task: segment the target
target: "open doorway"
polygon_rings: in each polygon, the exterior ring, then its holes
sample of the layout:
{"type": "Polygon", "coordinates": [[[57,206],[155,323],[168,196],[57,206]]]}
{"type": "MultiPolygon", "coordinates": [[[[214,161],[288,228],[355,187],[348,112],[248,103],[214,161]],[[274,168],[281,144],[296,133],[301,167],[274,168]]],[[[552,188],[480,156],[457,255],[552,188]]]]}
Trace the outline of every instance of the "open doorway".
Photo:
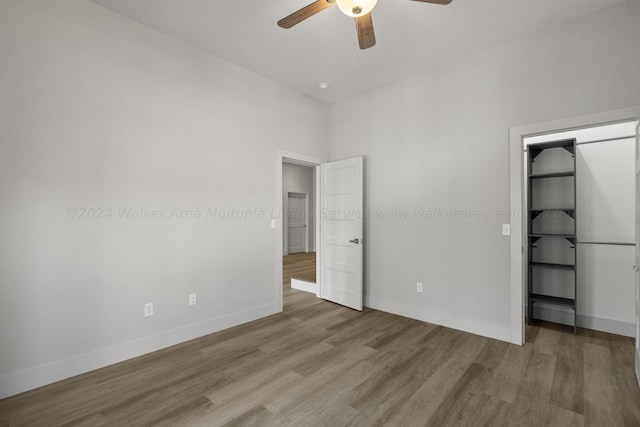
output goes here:
{"type": "Polygon", "coordinates": [[[278,214],[272,217],[272,227],[278,229],[278,248],[276,252],[276,296],[282,311],[296,309],[319,301],[320,293],[320,263],[322,256],[320,245],[320,234],[319,214],[320,204],[319,197],[320,165],[326,163],[326,159],[285,151],[279,151],[277,159],[277,181],[278,185],[277,198],[278,214]],[[305,198],[303,205],[307,211],[302,217],[307,230],[303,235],[304,251],[298,253],[296,248],[289,254],[289,236],[287,212],[289,203],[289,193],[296,198],[305,198]],[[291,288],[291,276],[300,277],[302,284],[307,286],[305,290],[291,288]],[[310,179],[308,173],[313,174],[310,179]],[[301,175],[296,177],[296,172],[301,175]]]}
{"type": "Polygon", "coordinates": [[[523,182],[529,180],[529,189],[524,188],[526,208],[528,213],[527,246],[524,255],[528,260],[528,296],[525,301],[528,306],[529,324],[534,319],[568,325],[583,328],[626,336],[634,336],[635,328],[634,298],[635,216],[635,121],[601,125],[523,138],[523,149],[529,153],[529,161],[524,164],[523,182]],[[571,175],[556,172],[569,169],[573,171],[571,175]],[[557,246],[565,246],[567,250],[562,250],[557,246]]]}
{"type": "MultiPolygon", "coordinates": [[[[633,251],[632,243],[619,236],[603,235],[601,231],[611,232],[610,226],[622,224],[620,219],[602,219],[598,215],[605,213],[605,203],[594,197],[594,192],[609,181],[614,175],[611,171],[611,163],[617,163],[607,160],[610,154],[628,148],[631,133],[627,132],[622,135],[608,135],[609,131],[618,124],[635,122],[640,114],[640,106],[516,128],[510,130],[510,168],[512,224],[511,247],[511,277],[512,343],[524,344],[525,326],[525,308],[528,308],[527,274],[532,267],[528,261],[528,243],[532,235],[527,224],[530,208],[537,216],[536,206],[527,206],[527,191],[526,150],[528,145],[565,138],[576,138],[576,179],[583,185],[576,187],[576,202],[575,209],[580,211],[576,225],[577,264],[575,268],[577,277],[576,315],[572,321],[580,327],[608,331],[627,336],[630,325],[636,322],[619,317],[619,310],[613,313],[606,299],[598,297],[604,293],[595,285],[610,281],[611,276],[621,274],[631,267],[615,269],[615,263],[607,262],[605,256],[592,257],[594,252],[611,251],[633,251]],[[609,168],[609,173],[597,173],[603,165],[609,168]],[[604,223],[605,228],[591,226],[604,223]],[[606,136],[597,134],[606,130],[606,136]]],[[[553,310],[545,304],[540,304],[533,317],[567,324],[565,310],[553,310]]],[[[601,193],[605,197],[622,194],[622,187],[614,184],[612,189],[601,193]]],[[[629,293],[633,293],[626,279],[616,281],[629,293]]],[[[612,211],[617,216],[623,208],[617,208],[612,211]]],[[[621,199],[631,198],[626,190],[621,199]]],[[[616,254],[614,261],[619,262],[621,257],[616,254]]],[[[623,154],[622,158],[626,164],[628,156],[623,154]]],[[[619,175],[622,171],[615,168],[615,175],[619,175]]],[[[608,298],[613,295],[605,291],[604,295],[608,298]]],[[[559,206],[544,205],[545,209],[559,206]]],[[[567,214],[561,213],[557,215],[563,218],[567,214]]]]}
{"type": "MultiPolygon", "coordinates": [[[[364,157],[357,157],[330,162],[313,157],[287,152],[279,152],[277,169],[278,185],[277,197],[281,215],[271,217],[271,228],[280,230],[277,249],[276,296],[282,309],[286,310],[286,301],[287,297],[317,300],[321,298],[359,311],[363,308],[364,285],[363,281],[364,207],[364,157]],[[291,194],[295,198],[296,194],[289,193],[297,193],[297,197],[313,201],[313,207],[308,209],[314,217],[306,219],[308,228],[313,228],[314,232],[307,235],[305,246],[309,248],[309,252],[302,252],[311,257],[315,250],[315,283],[300,280],[304,284],[298,289],[292,289],[290,284],[285,294],[284,256],[290,256],[284,250],[288,237],[288,220],[285,224],[285,202],[291,194]],[[313,195],[309,197],[310,192],[302,190],[288,191],[285,187],[283,172],[284,165],[295,165],[310,168],[313,174],[313,195]]],[[[313,271],[313,264],[304,268],[313,271]]],[[[300,284],[293,278],[294,286],[300,284]]]]}
{"type": "Polygon", "coordinates": [[[283,216],[283,290],[291,288],[316,294],[317,290],[316,270],[317,266],[316,243],[316,187],[315,166],[293,163],[289,159],[284,159],[282,164],[283,216]]]}

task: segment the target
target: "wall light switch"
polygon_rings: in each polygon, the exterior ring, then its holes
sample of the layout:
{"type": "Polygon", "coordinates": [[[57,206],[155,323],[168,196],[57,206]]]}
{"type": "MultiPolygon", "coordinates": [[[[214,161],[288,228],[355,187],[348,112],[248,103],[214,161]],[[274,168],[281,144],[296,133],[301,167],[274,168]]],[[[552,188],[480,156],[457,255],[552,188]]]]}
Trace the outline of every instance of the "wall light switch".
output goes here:
{"type": "Polygon", "coordinates": [[[277,227],[277,223],[276,219],[271,219],[271,227],[272,229],[276,229],[277,227]]]}
{"type": "Polygon", "coordinates": [[[153,303],[148,303],[144,305],[144,316],[147,317],[152,316],[153,314],[153,303]]]}
{"type": "Polygon", "coordinates": [[[505,236],[510,236],[511,234],[511,228],[510,224],[503,224],[502,227],[502,235],[505,236]]]}
{"type": "Polygon", "coordinates": [[[419,282],[416,285],[416,292],[421,293],[423,292],[423,283],[419,282]]]}

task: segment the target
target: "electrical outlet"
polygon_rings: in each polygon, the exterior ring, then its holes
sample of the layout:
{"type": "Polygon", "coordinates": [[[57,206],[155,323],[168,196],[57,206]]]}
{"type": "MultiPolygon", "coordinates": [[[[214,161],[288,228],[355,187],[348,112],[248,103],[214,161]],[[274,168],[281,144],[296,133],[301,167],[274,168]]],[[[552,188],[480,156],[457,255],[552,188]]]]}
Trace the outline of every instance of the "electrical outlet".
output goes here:
{"type": "Polygon", "coordinates": [[[511,234],[511,228],[510,224],[503,224],[502,227],[502,235],[505,236],[510,236],[511,234]]]}
{"type": "Polygon", "coordinates": [[[419,282],[417,282],[416,287],[416,292],[421,293],[423,292],[423,283],[419,282]]]}
{"type": "Polygon", "coordinates": [[[144,305],[144,316],[146,317],[153,316],[154,309],[153,308],[153,303],[148,303],[144,305]]]}
{"type": "Polygon", "coordinates": [[[197,301],[196,299],[196,295],[194,292],[193,294],[189,294],[189,296],[188,300],[189,306],[193,306],[196,305],[197,301]]]}

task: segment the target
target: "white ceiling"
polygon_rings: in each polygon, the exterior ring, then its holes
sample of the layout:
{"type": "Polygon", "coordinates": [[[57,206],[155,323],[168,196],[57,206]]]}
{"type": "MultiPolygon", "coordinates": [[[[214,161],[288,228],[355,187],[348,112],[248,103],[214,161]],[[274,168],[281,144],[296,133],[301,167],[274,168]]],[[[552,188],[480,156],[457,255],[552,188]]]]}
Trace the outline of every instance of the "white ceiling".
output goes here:
{"type": "Polygon", "coordinates": [[[279,28],[275,22],[314,0],[90,0],[96,3],[146,25],[260,74],[322,102],[330,103],[492,46],[553,26],[626,0],[454,0],[448,7],[406,0],[380,0],[372,13],[377,45],[365,51],[358,50],[354,20],[342,14],[335,5],[288,30],[279,28]],[[323,91],[318,88],[318,82],[329,82],[330,90],[323,91]]]}

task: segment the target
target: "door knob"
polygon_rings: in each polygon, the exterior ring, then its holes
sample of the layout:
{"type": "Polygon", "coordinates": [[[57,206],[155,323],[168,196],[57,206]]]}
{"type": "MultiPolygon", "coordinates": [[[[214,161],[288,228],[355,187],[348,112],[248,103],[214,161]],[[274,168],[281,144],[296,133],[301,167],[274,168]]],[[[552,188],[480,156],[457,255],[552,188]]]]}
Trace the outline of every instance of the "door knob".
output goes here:
{"type": "Polygon", "coordinates": [[[633,266],[633,269],[636,273],[640,272],[640,268],[636,266],[633,266]]]}
{"type": "Polygon", "coordinates": [[[360,242],[360,240],[358,239],[354,239],[349,241],[350,243],[359,244],[360,242]]]}

